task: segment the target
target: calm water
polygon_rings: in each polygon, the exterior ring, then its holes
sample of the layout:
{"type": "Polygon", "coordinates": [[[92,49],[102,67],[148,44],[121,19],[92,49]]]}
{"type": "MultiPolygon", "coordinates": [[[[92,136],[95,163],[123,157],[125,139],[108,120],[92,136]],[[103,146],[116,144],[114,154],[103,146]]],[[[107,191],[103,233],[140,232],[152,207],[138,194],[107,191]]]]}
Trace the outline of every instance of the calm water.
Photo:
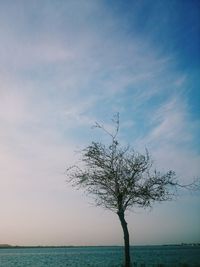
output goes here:
{"type": "MultiPolygon", "coordinates": [[[[80,248],[16,248],[0,249],[0,267],[67,267],[65,266],[74,267],[121,267],[123,260],[123,247],[82,247],[80,248]]],[[[140,246],[131,248],[131,254],[134,262],[137,262],[138,265],[144,263],[148,266],[153,267],[160,263],[170,267],[179,266],[184,263],[192,267],[200,267],[200,247],[174,246],[140,246]]]]}

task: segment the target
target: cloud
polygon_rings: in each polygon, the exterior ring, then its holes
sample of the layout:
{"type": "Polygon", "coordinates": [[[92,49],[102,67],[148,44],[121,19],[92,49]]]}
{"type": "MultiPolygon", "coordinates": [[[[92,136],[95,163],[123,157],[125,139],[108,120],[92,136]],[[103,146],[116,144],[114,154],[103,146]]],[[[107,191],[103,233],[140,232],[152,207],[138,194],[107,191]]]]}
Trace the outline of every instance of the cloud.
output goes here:
{"type": "Polygon", "coordinates": [[[149,149],[154,161],[154,166],[164,171],[171,169],[175,171],[182,182],[189,182],[194,178],[199,176],[200,170],[198,162],[200,162],[199,152],[194,150],[193,143],[195,140],[195,132],[197,132],[199,127],[199,121],[191,121],[189,114],[189,108],[186,100],[175,94],[161,105],[155,109],[154,116],[146,117],[151,118],[149,122],[150,127],[149,130],[143,138],[137,140],[137,147],[142,150],[145,146],[149,149]]]}
{"type": "MultiPolygon", "coordinates": [[[[104,94],[106,98],[122,91],[129,86],[136,88],[143,87],[146,83],[155,88],[151,81],[161,80],[166,69],[168,59],[159,55],[151,44],[144,40],[140,40],[136,35],[131,38],[122,31],[120,26],[122,21],[112,13],[108,13],[103,5],[98,2],[95,4],[90,1],[89,5],[77,5],[70,2],[63,6],[57,5],[54,11],[49,7],[41,6],[41,10],[36,17],[40,24],[32,24],[31,33],[22,26],[22,24],[29,24],[29,18],[23,7],[19,8],[21,11],[19,16],[16,11],[12,9],[10,11],[14,18],[20,16],[20,20],[9,30],[3,31],[1,39],[2,44],[1,49],[2,61],[5,68],[13,72],[12,75],[16,75],[22,78],[31,79],[34,77],[38,80],[49,81],[58,89],[59,85],[70,90],[76,90],[85,91],[85,88],[90,88],[90,93],[104,94]],[[75,22],[72,14],[77,13],[80,14],[75,22]],[[97,19],[92,15],[92,21],[88,18],[92,14],[98,14],[97,19]],[[82,12],[80,12],[80,6],[84,6],[82,12]],[[48,24],[52,31],[46,28],[48,24]],[[47,12],[49,12],[48,16],[44,16],[47,12]],[[98,17],[102,14],[102,20],[98,17]],[[63,13],[63,7],[66,13],[63,13]]],[[[34,7],[31,11],[31,6],[27,5],[28,12],[34,15],[34,7]]]]}
{"type": "Polygon", "coordinates": [[[185,103],[176,97],[174,97],[168,101],[158,108],[154,114],[153,118],[151,123],[154,124],[153,131],[149,134],[149,138],[148,142],[151,142],[151,140],[155,142],[155,140],[159,141],[175,143],[181,143],[185,142],[190,141],[192,137],[190,124],[188,116],[187,107],[185,103]]]}

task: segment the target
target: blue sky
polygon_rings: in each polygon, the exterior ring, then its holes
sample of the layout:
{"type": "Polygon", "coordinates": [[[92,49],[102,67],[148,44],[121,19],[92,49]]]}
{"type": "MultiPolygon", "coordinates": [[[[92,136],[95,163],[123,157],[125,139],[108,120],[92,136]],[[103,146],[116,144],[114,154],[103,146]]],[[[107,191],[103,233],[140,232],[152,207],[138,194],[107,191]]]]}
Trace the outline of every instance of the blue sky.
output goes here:
{"type": "MultiPolygon", "coordinates": [[[[129,143],[141,152],[148,148],[157,167],[163,171],[173,169],[183,183],[189,182],[200,174],[200,148],[199,144],[200,124],[199,93],[200,41],[200,1],[147,1],[102,1],[82,0],[76,1],[0,1],[0,168],[0,207],[1,211],[0,234],[0,243],[6,243],[26,245],[31,244],[92,245],[123,244],[121,229],[116,215],[90,205],[91,200],[65,183],[65,168],[78,160],[76,152],[94,140],[105,140],[103,134],[90,128],[96,120],[110,128],[112,115],[116,112],[120,112],[121,125],[120,136],[121,143],[129,143]]],[[[156,205],[152,211],[134,209],[133,213],[127,214],[132,244],[150,244],[192,242],[200,242],[199,193],[181,192],[177,201],[156,205]]]]}

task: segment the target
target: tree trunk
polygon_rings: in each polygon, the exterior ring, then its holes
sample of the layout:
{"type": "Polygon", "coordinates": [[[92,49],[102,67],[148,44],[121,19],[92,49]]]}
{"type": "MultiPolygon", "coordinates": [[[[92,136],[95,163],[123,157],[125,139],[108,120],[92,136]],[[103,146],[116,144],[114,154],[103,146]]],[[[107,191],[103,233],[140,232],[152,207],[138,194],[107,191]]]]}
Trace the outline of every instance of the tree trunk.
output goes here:
{"type": "Polygon", "coordinates": [[[124,267],[129,267],[131,266],[130,257],[130,249],[129,238],[129,234],[126,219],[125,221],[124,211],[117,213],[119,217],[122,227],[124,235],[124,247],[125,251],[124,249],[125,255],[124,253],[125,259],[125,263],[124,267]]]}

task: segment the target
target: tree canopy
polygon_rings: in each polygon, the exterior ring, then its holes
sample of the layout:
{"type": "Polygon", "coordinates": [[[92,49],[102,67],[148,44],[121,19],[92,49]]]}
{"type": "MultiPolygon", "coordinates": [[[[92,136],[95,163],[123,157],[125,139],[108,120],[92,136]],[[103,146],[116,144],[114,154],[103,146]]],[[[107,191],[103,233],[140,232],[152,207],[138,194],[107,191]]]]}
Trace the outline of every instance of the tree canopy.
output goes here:
{"type": "Polygon", "coordinates": [[[175,194],[176,188],[178,184],[176,177],[175,172],[170,170],[164,174],[152,168],[152,161],[147,148],[144,154],[140,154],[128,145],[124,147],[120,145],[119,141],[117,139],[119,128],[119,117],[117,116],[114,121],[116,125],[116,128],[114,134],[107,131],[102,125],[96,124],[96,127],[101,128],[109,134],[111,138],[111,143],[107,145],[99,142],[93,142],[82,151],[82,162],[84,163],[84,167],[72,166],[68,169],[68,176],[73,185],[84,188],[86,192],[93,196],[97,205],[102,206],[115,212],[124,211],[132,206],[147,207],[152,205],[156,201],[164,201],[172,199],[175,194]]]}

